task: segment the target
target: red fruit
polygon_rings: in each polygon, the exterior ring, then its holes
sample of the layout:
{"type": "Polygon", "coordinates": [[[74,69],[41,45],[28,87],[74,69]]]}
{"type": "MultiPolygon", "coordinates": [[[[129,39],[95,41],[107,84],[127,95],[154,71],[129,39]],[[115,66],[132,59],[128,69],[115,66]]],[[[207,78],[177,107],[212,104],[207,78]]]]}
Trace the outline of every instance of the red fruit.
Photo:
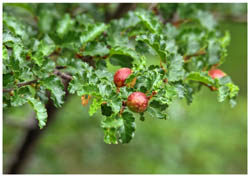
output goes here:
{"type": "Polygon", "coordinates": [[[210,76],[214,79],[217,78],[221,78],[227,75],[221,70],[219,69],[212,69],[208,72],[209,76],[210,76]]]}
{"type": "MultiPolygon", "coordinates": [[[[120,69],[115,73],[114,78],[114,82],[117,87],[122,87],[126,85],[125,82],[126,80],[132,72],[133,71],[129,68],[122,68],[120,69]]],[[[134,79],[131,83],[134,85],[133,83],[134,79]]],[[[129,86],[131,85],[129,84],[128,84],[129,86]]]]}
{"type": "Polygon", "coordinates": [[[148,99],[146,95],[144,93],[140,92],[132,92],[134,93],[130,94],[127,100],[127,105],[130,110],[134,112],[140,113],[145,111],[147,109],[148,103],[148,99]]]}

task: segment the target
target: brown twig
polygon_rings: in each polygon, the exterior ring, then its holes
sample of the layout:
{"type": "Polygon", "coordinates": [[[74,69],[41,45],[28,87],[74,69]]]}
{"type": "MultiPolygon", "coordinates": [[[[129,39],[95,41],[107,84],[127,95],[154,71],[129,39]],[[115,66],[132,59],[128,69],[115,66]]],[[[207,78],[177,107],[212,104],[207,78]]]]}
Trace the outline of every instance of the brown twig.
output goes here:
{"type": "Polygon", "coordinates": [[[182,24],[187,23],[191,21],[191,19],[182,19],[172,22],[172,26],[173,25],[177,28],[182,24]]]}
{"type": "Polygon", "coordinates": [[[55,75],[59,76],[63,79],[68,80],[72,80],[72,76],[69,75],[65,73],[60,72],[59,70],[55,69],[54,72],[55,75]]]}
{"type": "Polygon", "coordinates": [[[77,58],[82,60],[82,61],[87,63],[94,68],[95,68],[95,61],[94,61],[92,56],[83,56],[82,54],[78,53],[76,53],[75,56],[77,58]]]}
{"type": "Polygon", "coordinates": [[[128,102],[124,101],[123,100],[121,109],[119,113],[121,115],[125,109],[127,105],[127,103],[128,102]]]}
{"type": "Polygon", "coordinates": [[[205,86],[208,87],[211,91],[215,91],[219,89],[213,86],[210,86],[204,83],[201,83],[205,86]]]}
{"type": "Polygon", "coordinates": [[[199,50],[199,51],[193,54],[183,56],[184,62],[186,62],[192,57],[196,56],[205,55],[206,54],[205,50],[199,50]]]}
{"type": "Polygon", "coordinates": [[[160,62],[160,66],[166,74],[167,71],[163,65],[161,60],[160,62]]]}
{"type": "Polygon", "coordinates": [[[149,101],[151,99],[153,99],[151,98],[157,94],[157,92],[156,91],[152,91],[151,95],[147,97],[149,101]]]}
{"type": "MultiPolygon", "coordinates": [[[[71,80],[72,78],[73,77],[65,73],[60,72],[59,70],[55,69],[54,74],[62,78],[63,79],[67,80],[71,80]]],[[[19,88],[25,86],[30,85],[37,82],[39,80],[37,79],[33,80],[30,81],[17,84],[18,89],[19,88]]],[[[11,88],[7,89],[3,89],[3,92],[10,92],[14,90],[16,88],[11,88]]]]}
{"type": "MultiPolygon", "coordinates": [[[[33,83],[35,83],[39,80],[37,79],[33,80],[30,81],[17,84],[18,89],[19,88],[23,86],[30,85],[33,83]]],[[[10,92],[16,88],[10,88],[8,89],[3,89],[3,92],[10,92]]]]}
{"type": "Polygon", "coordinates": [[[68,67],[64,66],[56,66],[56,69],[60,70],[61,69],[66,69],[68,67]]]}

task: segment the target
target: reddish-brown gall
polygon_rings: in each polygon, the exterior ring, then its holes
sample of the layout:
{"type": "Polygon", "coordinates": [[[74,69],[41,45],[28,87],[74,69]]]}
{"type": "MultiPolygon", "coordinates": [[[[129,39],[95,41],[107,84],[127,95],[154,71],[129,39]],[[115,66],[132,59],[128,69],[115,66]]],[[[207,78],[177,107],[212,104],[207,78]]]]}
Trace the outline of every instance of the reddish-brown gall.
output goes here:
{"type": "Polygon", "coordinates": [[[134,112],[140,113],[145,111],[147,109],[148,103],[148,99],[146,95],[144,93],[140,92],[132,92],[134,93],[130,94],[127,100],[127,105],[130,110],[134,112]]]}

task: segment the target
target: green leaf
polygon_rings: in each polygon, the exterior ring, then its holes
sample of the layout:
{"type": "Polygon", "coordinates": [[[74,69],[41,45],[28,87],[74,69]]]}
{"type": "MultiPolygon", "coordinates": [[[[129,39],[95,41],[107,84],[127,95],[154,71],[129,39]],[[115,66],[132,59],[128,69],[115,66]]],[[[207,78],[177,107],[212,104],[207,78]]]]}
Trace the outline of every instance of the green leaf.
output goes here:
{"type": "Polygon", "coordinates": [[[120,128],[119,129],[119,141],[124,144],[125,143],[129,143],[132,139],[134,137],[136,125],[135,124],[135,119],[132,113],[128,112],[123,112],[122,117],[122,124],[120,128]]]}
{"type": "Polygon", "coordinates": [[[33,9],[32,4],[26,3],[4,3],[4,6],[11,6],[21,8],[25,10],[30,13],[30,14],[34,16],[35,15],[34,8],[33,9]]]}
{"type": "Polygon", "coordinates": [[[106,25],[103,23],[96,23],[94,24],[90,24],[85,30],[80,37],[80,41],[82,45],[84,45],[88,42],[93,40],[97,37],[103,32],[106,30],[106,25]]]}
{"type": "Polygon", "coordinates": [[[63,98],[65,94],[64,87],[59,78],[55,76],[51,76],[47,78],[40,81],[41,85],[45,87],[47,89],[51,91],[51,97],[53,101],[55,106],[57,107],[61,107],[63,103],[64,103],[63,98]]]}
{"type": "Polygon", "coordinates": [[[108,104],[103,104],[102,103],[101,108],[102,115],[107,116],[111,116],[111,115],[113,112],[111,107],[109,106],[106,105],[108,104]]]}
{"type": "Polygon", "coordinates": [[[14,81],[15,79],[13,75],[14,74],[8,73],[4,74],[3,75],[3,87],[7,87],[9,84],[11,88],[12,87],[14,86],[14,81]]]}
{"type": "Polygon", "coordinates": [[[100,99],[98,99],[94,98],[93,101],[90,106],[89,111],[89,115],[91,116],[100,108],[103,101],[100,99]]]}
{"type": "Polygon", "coordinates": [[[231,106],[233,107],[237,104],[236,103],[235,99],[238,94],[239,90],[239,87],[235,85],[232,83],[226,83],[228,84],[222,85],[220,86],[218,90],[218,101],[221,102],[225,101],[225,100],[227,97],[230,101],[231,106]]]}
{"type": "Polygon", "coordinates": [[[117,138],[116,134],[117,136],[117,130],[114,128],[103,128],[104,130],[104,142],[108,144],[118,144],[117,138]]]}
{"type": "Polygon", "coordinates": [[[46,125],[47,117],[48,116],[47,113],[45,106],[42,102],[37,99],[31,97],[29,98],[28,99],[28,100],[31,105],[35,111],[36,113],[36,118],[37,118],[40,129],[41,129],[46,125]]]}
{"type": "Polygon", "coordinates": [[[3,13],[3,21],[4,27],[7,27],[10,31],[16,35],[21,37],[22,39],[26,39],[28,38],[26,28],[24,24],[23,24],[19,21],[13,16],[10,16],[5,13],[3,13]]]}
{"type": "Polygon", "coordinates": [[[74,24],[74,20],[72,20],[69,14],[65,14],[60,20],[58,23],[57,27],[56,32],[60,38],[63,38],[69,31],[73,26],[74,24]]]}
{"type": "Polygon", "coordinates": [[[223,35],[220,39],[219,37],[219,42],[221,47],[220,56],[220,64],[224,63],[225,61],[225,59],[227,55],[227,48],[230,42],[230,40],[231,40],[229,31],[226,31],[224,37],[223,35]]]}
{"type": "Polygon", "coordinates": [[[104,128],[118,128],[122,126],[123,124],[123,119],[117,115],[115,114],[113,114],[113,115],[109,117],[105,117],[103,121],[101,123],[101,127],[104,128]]]}
{"type": "Polygon", "coordinates": [[[38,47],[38,51],[42,53],[44,55],[42,56],[47,56],[51,54],[55,49],[55,47],[56,47],[54,43],[48,35],[45,35],[45,36],[41,42],[40,43],[38,47]]]}
{"type": "Polygon", "coordinates": [[[25,64],[22,54],[23,50],[23,46],[22,48],[21,44],[14,44],[13,50],[13,54],[14,60],[18,61],[18,64],[22,65],[20,66],[24,65],[24,62],[25,64]]]}
{"type": "Polygon", "coordinates": [[[139,60],[140,57],[135,50],[127,47],[117,46],[115,47],[110,50],[110,56],[115,55],[123,55],[128,56],[136,60],[139,60]]]}
{"type": "Polygon", "coordinates": [[[82,14],[78,14],[76,17],[76,19],[77,23],[78,23],[82,26],[87,26],[87,25],[95,23],[95,21],[91,16],[91,15],[83,13],[82,14]]]}
{"type": "Polygon", "coordinates": [[[3,45],[2,54],[3,60],[8,60],[9,59],[8,52],[7,48],[3,45]]]}
{"type": "MultiPolygon", "coordinates": [[[[51,32],[50,31],[52,28],[53,22],[54,18],[53,20],[53,13],[52,15],[51,10],[47,9],[42,9],[39,15],[38,26],[41,31],[45,33],[51,32]]],[[[63,31],[59,32],[59,33],[63,33],[61,32],[63,31]]],[[[63,22],[58,22],[61,23],[63,22]]],[[[62,27],[62,24],[61,25],[62,27]]]]}
{"type": "Polygon", "coordinates": [[[109,98],[110,99],[107,104],[107,105],[111,107],[113,112],[116,114],[120,111],[122,105],[122,101],[117,95],[117,93],[112,93],[109,98]]]}
{"type": "Polygon", "coordinates": [[[168,66],[169,64],[168,69],[168,81],[172,82],[182,80],[184,76],[185,71],[183,67],[184,62],[182,56],[178,54],[173,54],[169,55],[169,56],[167,60],[168,66]]]}
{"type": "MultiPolygon", "coordinates": [[[[32,69],[32,71],[36,77],[41,78],[41,79],[49,77],[51,74],[51,72],[53,72],[56,66],[55,67],[55,62],[52,60],[44,60],[43,65],[41,66],[37,65],[33,65],[32,69]]],[[[27,71],[31,70],[31,68],[27,68],[26,71],[27,71]]]]}
{"type": "Polygon", "coordinates": [[[165,111],[168,106],[168,104],[164,103],[163,104],[161,100],[159,100],[163,97],[159,98],[161,96],[157,96],[159,97],[150,102],[150,104],[147,109],[147,112],[154,118],[160,119],[164,119],[166,120],[168,116],[165,112],[165,111]]]}
{"type": "Polygon", "coordinates": [[[31,95],[30,91],[28,87],[22,87],[14,91],[14,95],[11,98],[11,106],[12,106],[16,107],[21,106],[26,103],[27,103],[28,100],[27,99],[31,97],[31,95]]]}
{"type": "Polygon", "coordinates": [[[33,49],[36,53],[32,56],[31,57],[35,62],[38,66],[42,66],[45,60],[45,57],[50,55],[55,49],[56,47],[54,43],[50,38],[48,35],[44,35],[46,36],[40,41],[36,40],[34,44],[33,49]]]}
{"type": "Polygon", "coordinates": [[[99,84],[98,85],[99,93],[103,98],[107,98],[110,97],[111,94],[113,94],[112,91],[112,86],[110,85],[110,81],[106,81],[102,80],[103,81],[99,84]]]}
{"type": "Polygon", "coordinates": [[[213,17],[211,13],[205,11],[199,10],[197,13],[196,17],[197,17],[202,26],[206,27],[209,30],[213,30],[216,26],[217,24],[213,17]]]}
{"type": "Polygon", "coordinates": [[[169,39],[175,39],[179,33],[179,30],[174,26],[170,23],[166,23],[164,30],[165,31],[163,31],[168,38],[169,39]]]}
{"type": "Polygon", "coordinates": [[[147,113],[148,111],[153,118],[161,119],[165,119],[166,121],[167,117],[167,114],[162,112],[159,112],[159,110],[157,108],[149,107],[148,106],[147,113]]]}
{"type": "Polygon", "coordinates": [[[168,55],[167,50],[166,38],[165,40],[163,37],[164,36],[160,36],[156,34],[149,34],[145,35],[140,35],[136,37],[136,41],[140,41],[144,42],[154,49],[157,54],[158,54],[162,61],[166,61],[167,55],[168,55]]]}
{"type": "Polygon", "coordinates": [[[109,50],[105,44],[101,42],[91,42],[87,44],[83,52],[83,55],[86,56],[104,56],[108,54],[109,52],[109,50]]]}
{"type": "Polygon", "coordinates": [[[150,30],[150,32],[154,33],[158,33],[160,32],[162,28],[160,23],[159,22],[160,20],[149,11],[143,10],[141,10],[135,13],[141,20],[148,30],[150,30]]]}
{"type": "Polygon", "coordinates": [[[20,38],[15,36],[10,32],[3,32],[3,37],[2,41],[3,39],[3,44],[12,43],[13,44],[21,42],[21,39],[20,38]]]}
{"type": "Polygon", "coordinates": [[[221,102],[225,101],[226,97],[227,98],[229,94],[229,88],[226,86],[221,86],[220,88],[219,86],[218,93],[218,101],[221,102]]]}
{"type": "Polygon", "coordinates": [[[110,63],[115,66],[118,66],[130,68],[132,67],[133,58],[129,57],[131,56],[121,55],[112,55],[109,59],[110,63]]]}
{"type": "Polygon", "coordinates": [[[208,42],[208,61],[210,65],[212,65],[216,64],[220,62],[220,52],[221,50],[220,45],[217,40],[213,39],[210,39],[208,42]]]}
{"type": "Polygon", "coordinates": [[[209,76],[208,76],[207,72],[192,72],[188,74],[186,78],[187,80],[191,80],[201,82],[205,84],[212,85],[214,84],[214,80],[209,76]]]}

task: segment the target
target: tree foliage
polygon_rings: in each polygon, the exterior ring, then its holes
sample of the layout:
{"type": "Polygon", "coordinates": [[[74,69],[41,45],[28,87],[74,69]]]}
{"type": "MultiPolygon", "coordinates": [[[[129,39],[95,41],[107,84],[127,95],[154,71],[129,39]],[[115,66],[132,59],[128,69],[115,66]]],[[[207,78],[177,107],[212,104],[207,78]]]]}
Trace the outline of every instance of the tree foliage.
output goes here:
{"type": "MultiPolygon", "coordinates": [[[[236,103],[236,99],[239,89],[232,81],[228,75],[219,79],[212,79],[208,74],[209,70],[223,64],[227,55],[227,47],[230,41],[230,32],[222,32],[218,29],[216,21],[208,11],[202,10],[196,4],[158,4],[151,11],[141,7],[128,12],[124,17],[105,22],[96,15],[95,16],[89,7],[69,5],[69,9],[65,9],[58,4],[4,4],[3,21],[3,47],[2,51],[3,73],[3,108],[20,106],[27,103],[31,104],[36,113],[40,129],[46,125],[47,112],[45,106],[49,98],[53,99],[54,106],[58,108],[64,104],[64,98],[67,90],[70,94],[76,94],[80,97],[91,97],[92,101],[89,110],[91,117],[100,109],[104,118],[100,121],[104,132],[104,141],[109,144],[128,143],[133,137],[135,133],[135,119],[139,118],[144,121],[144,113],[148,113],[155,119],[168,119],[167,109],[174,99],[186,99],[188,104],[192,102],[193,95],[199,91],[203,85],[218,93],[218,102],[228,100],[233,107],[236,103]],[[140,114],[132,113],[123,103],[131,93],[136,91],[142,92],[149,96],[154,92],[153,96],[146,111],[140,114]],[[136,78],[136,83],[133,88],[123,87],[118,92],[113,80],[113,74],[107,68],[108,64],[123,67],[129,67],[134,71],[127,80],[127,83],[136,78]],[[21,9],[29,15],[29,20],[20,17],[17,12],[11,9],[21,9]],[[152,58],[159,58],[160,62],[153,65],[146,64],[152,58]],[[68,88],[64,86],[65,80],[70,80],[68,88]],[[83,12],[87,9],[87,13],[83,12]]],[[[97,10],[103,9],[101,5],[97,10]]]]}

